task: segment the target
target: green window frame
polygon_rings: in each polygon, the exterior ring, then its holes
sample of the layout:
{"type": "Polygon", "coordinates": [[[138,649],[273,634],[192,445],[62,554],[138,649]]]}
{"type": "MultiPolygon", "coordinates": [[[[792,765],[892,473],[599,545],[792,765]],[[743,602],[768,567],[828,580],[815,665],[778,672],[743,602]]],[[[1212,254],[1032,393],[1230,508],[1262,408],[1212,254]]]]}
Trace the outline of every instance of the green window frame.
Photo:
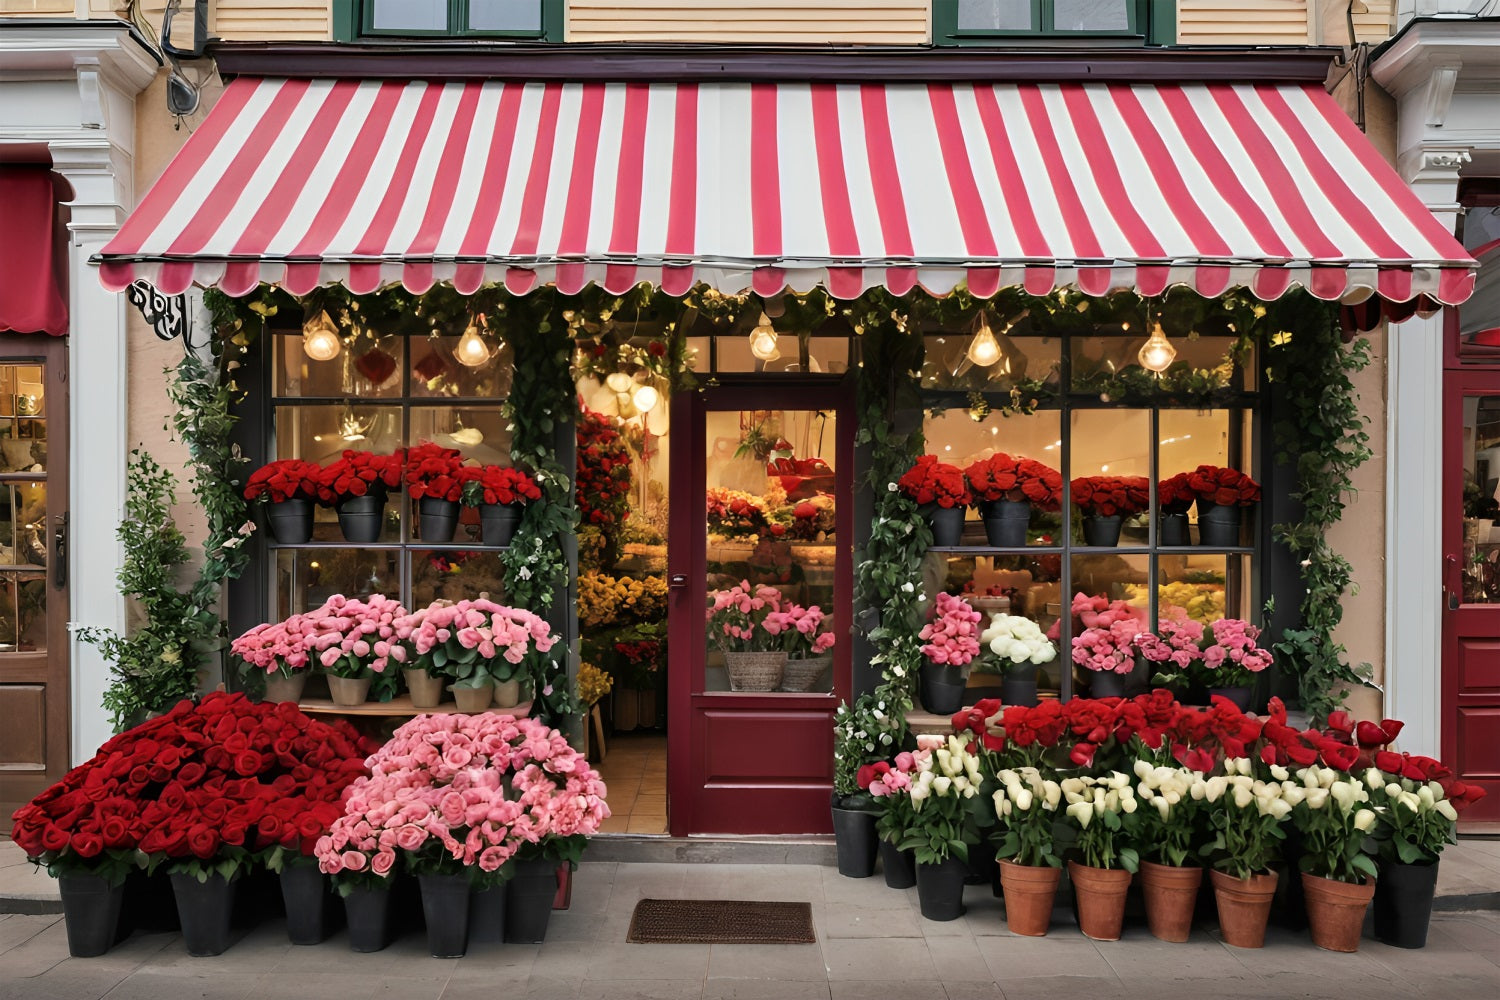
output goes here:
{"type": "Polygon", "coordinates": [[[1060,30],[1055,28],[1055,0],[1030,0],[1034,28],[1026,30],[988,30],[960,29],[958,22],[960,0],[932,0],[933,44],[938,46],[957,45],[991,45],[1028,39],[1115,39],[1147,45],[1171,45],[1176,41],[1176,0],[1130,0],[1127,4],[1128,27],[1124,31],[1060,30]]]}
{"type": "Polygon", "coordinates": [[[447,29],[437,30],[399,29],[377,29],[374,25],[374,0],[333,0],[333,34],[336,41],[351,42],[366,39],[424,38],[474,38],[525,39],[552,42],[562,42],[564,33],[564,15],[563,0],[537,0],[541,10],[540,28],[533,30],[507,31],[468,29],[469,0],[447,0],[447,29]]]}

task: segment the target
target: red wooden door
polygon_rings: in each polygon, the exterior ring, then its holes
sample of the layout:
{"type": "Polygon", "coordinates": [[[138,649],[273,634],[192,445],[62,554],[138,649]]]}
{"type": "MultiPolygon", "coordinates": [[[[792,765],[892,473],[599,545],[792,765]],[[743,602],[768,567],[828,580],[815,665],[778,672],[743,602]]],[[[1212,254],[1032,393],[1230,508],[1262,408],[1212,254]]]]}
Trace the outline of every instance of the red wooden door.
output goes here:
{"type": "Polygon", "coordinates": [[[1444,594],[1444,647],[1442,677],[1442,755],[1463,781],[1481,783],[1489,793],[1461,816],[1465,827],[1500,825],[1500,675],[1500,517],[1478,507],[1500,493],[1500,372],[1450,371],[1445,375],[1444,594]]]}
{"type": "Polygon", "coordinates": [[[845,386],[833,383],[793,386],[723,387],[674,395],[669,544],[669,813],[671,834],[788,834],[829,832],[833,761],[832,716],[840,700],[848,696],[850,677],[848,637],[852,608],[852,404],[845,386]],[[732,691],[725,654],[708,641],[705,617],[712,593],[744,581],[776,587],[786,600],[822,607],[836,637],[832,664],[807,691],[732,691]],[[732,519],[706,513],[709,498],[760,505],[766,514],[732,519]]]}

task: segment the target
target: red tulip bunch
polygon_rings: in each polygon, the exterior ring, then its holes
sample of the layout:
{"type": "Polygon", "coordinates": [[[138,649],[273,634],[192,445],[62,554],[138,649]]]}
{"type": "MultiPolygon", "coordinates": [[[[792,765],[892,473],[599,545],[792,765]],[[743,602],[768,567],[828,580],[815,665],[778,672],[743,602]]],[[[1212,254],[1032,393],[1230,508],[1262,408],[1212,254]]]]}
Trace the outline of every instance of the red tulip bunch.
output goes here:
{"type": "Polygon", "coordinates": [[[1197,501],[1225,506],[1250,506],[1261,499],[1261,486],[1239,470],[1208,465],[1201,465],[1188,475],[1188,487],[1197,501]]]}
{"type": "Polygon", "coordinates": [[[459,452],[455,449],[444,448],[431,442],[425,442],[406,451],[405,478],[410,496],[414,499],[431,498],[457,502],[460,498],[462,487],[462,460],[459,452]]]}
{"type": "Polygon", "coordinates": [[[963,472],[956,466],[939,461],[936,455],[919,456],[915,465],[899,478],[896,485],[899,490],[920,505],[934,504],[944,508],[963,507],[968,505],[972,498],[963,472]]]}
{"type": "Polygon", "coordinates": [[[964,471],[975,500],[995,501],[999,500],[1026,501],[1043,511],[1056,511],[1060,509],[1062,484],[1061,473],[1033,459],[998,453],[990,457],[973,462],[964,471]]]}
{"type": "Polygon", "coordinates": [[[482,504],[521,504],[540,499],[542,493],[536,482],[530,475],[519,469],[494,465],[486,465],[478,468],[464,468],[460,470],[461,492],[463,501],[470,506],[478,506],[482,504]]]}
{"type": "Polygon", "coordinates": [[[273,461],[257,469],[250,475],[243,493],[246,500],[277,503],[293,499],[316,499],[319,494],[319,483],[323,469],[316,463],[293,458],[273,461]]]}
{"type": "Polygon", "coordinates": [[[1073,479],[1070,484],[1072,501],[1087,515],[1110,517],[1117,515],[1130,516],[1146,510],[1149,504],[1149,482],[1145,477],[1133,476],[1096,476],[1073,479]]]}
{"type": "Polygon", "coordinates": [[[374,492],[381,493],[385,490],[397,488],[401,483],[404,452],[399,450],[393,455],[384,455],[360,450],[345,450],[340,458],[321,469],[317,477],[317,496],[320,501],[330,505],[345,499],[364,496],[374,492]]]}

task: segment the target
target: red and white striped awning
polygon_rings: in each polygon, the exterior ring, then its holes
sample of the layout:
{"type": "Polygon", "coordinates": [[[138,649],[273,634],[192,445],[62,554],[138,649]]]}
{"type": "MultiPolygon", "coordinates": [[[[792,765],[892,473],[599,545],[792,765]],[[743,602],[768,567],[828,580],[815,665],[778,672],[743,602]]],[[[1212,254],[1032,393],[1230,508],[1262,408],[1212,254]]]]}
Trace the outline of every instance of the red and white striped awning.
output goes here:
{"type": "Polygon", "coordinates": [[[548,281],[570,293],[593,281],[616,293],[647,280],[676,295],[700,281],[727,292],[827,289],[843,298],[874,286],[945,294],[962,282],[981,297],[1013,284],[1038,294],[1067,285],[1092,294],[1131,288],[1150,296],[1179,283],[1212,297],[1239,285],[1268,300],[1296,285],[1323,299],[1464,300],[1473,287],[1473,262],[1320,87],[1297,85],[643,83],[606,83],[238,78],[99,257],[104,285],[117,290],[142,277],[171,294],[196,283],[240,295],[265,281],[299,294],[333,281],[363,293],[399,281],[415,293],[446,280],[465,294],[494,281],[520,294],[548,281]]]}

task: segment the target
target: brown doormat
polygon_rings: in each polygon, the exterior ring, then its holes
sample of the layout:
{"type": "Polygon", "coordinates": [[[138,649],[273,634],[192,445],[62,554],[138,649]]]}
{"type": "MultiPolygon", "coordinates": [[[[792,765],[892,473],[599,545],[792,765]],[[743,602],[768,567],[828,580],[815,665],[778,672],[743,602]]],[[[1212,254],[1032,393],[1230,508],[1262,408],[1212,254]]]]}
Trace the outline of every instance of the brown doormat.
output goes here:
{"type": "Polygon", "coordinates": [[[809,903],[714,900],[641,899],[634,910],[627,940],[636,943],[702,943],[803,944],[816,942],[809,903]]]}

